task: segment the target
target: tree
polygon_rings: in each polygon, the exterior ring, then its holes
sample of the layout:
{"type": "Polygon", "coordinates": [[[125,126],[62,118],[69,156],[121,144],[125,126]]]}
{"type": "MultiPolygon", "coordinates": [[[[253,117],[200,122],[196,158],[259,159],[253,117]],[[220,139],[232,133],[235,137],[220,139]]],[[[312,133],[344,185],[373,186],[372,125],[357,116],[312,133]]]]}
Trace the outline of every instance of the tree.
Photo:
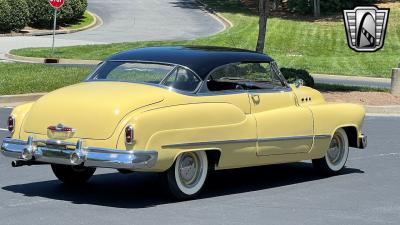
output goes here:
{"type": "Polygon", "coordinates": [[[281,5],[282,4],[282,0],[272,0],[272,10],[277,10],[280,4],[281,5]]]}
{"type": "Polygon", "coordinates": [[[269,11],[269,0],[259,0],[259,31],[256,49],[257,52],[263,53],[266,39],[267,27],[267,22],[269,11]]]}
{"type": "Polygon", "coordinates": [[[314,17],[318,17],[316,18],[320,17],[320,0],[313,0],[314,12],[314,17]]]}

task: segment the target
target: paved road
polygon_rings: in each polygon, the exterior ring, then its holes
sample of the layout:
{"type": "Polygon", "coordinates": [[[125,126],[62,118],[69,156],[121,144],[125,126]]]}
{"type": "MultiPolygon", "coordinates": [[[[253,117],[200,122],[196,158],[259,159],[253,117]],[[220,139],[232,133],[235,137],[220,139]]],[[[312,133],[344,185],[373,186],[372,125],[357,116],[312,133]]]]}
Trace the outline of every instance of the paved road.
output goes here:
{"type": "Polygon", "coordinates": [[[212,35],[224,29],[223,24],[214,18],[197,4],[192,0],[93,0],[89,0],[89,9],[103,19],[104,25],[96,29],[67,35],[60,35],[60,38],[78,40],[105,42],[113,43],[118,42],[125,42],[151,40],[183,40],[212,35]]]}
{"type": "MultiPolygon", "coordinates": [[[[72,34],[61,35],[57,35],[56,47],[67,46],[111,43],[128,42],[149,40],[185,40],[212,35],[224,29],[223,23],[213,17],[192,0],[88,0],[90,10],[100,16],[104,22],[103,26],[93,29],[72,34]]],[[[42,37],[0,37],[0,61],[7,60],[4,54],[13,49],[32,47],[50,47],[52,42],[51,36],[46,36],[42,37]]]]}
{"type": "MultiPolygon", "coordinates": [[[[88,185],[77,188],[67,188],[54,178],[48,166],[10,168],[9,160],[0,155],[0,224],[8,225],[19,224],[119,224],[271,224],[288,224],[329,225],[348,224],[357,225],[400,224],[400,197],[398,189],[400,185],[400,156],[399,149],[400,117],[366,117],[365,131],[369,134],[370,147],[364,151],[351,151],[346,169],[342,175],[333,177],[320,177],[315,174],[309,162],[269,166],[220,172],[210,178],[201,199],[184,202],[174,202],[163,194],[156,175],[139,173],[127,175],[118,174],[111,170],[99,170],[88,185]]],[[[0,109],[0,121],[4,121],[9,110],[0,109]]],[[[0,138],[7,136],[6,132],[0,132],[0,138]]]]}

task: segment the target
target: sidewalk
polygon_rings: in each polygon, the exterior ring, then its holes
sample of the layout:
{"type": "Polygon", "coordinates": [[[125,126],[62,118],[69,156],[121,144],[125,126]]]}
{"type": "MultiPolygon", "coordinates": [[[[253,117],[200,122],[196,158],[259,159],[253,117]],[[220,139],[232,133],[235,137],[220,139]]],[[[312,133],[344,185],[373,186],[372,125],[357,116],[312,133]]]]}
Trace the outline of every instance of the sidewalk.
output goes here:
{"type": "MultiPolygon", "coordinates": [[[[15,37],[0,37],[0,60],[11,61],[6,55],[10,50],[15,49],[21,48],[42,47],[51,47],[52,41],[52,37],[44,37],[24,36],[19,36],[15,37]]],[[[83,45],[96,44],[106,44],[102,42],[86,41],[68,40],[57,38],[55,44],[56,47],[69,46],[83,45]]]]}
{"type": "Polygon", "coordinates": [[[335,84],[353,86],[362,86],[379,88],[383,88],[390,89],[391,87],[391,79],[387,78],[381,78],[365,77],[351,76],[335,75],[313,74],[312,75],[316,83],[335,84]]]}

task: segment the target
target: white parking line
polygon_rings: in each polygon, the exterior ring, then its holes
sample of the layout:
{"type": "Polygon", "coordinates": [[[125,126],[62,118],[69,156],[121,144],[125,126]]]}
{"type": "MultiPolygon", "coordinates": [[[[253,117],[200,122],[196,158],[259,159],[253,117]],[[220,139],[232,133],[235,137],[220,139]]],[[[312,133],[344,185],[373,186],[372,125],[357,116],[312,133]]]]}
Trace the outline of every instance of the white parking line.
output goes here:
{"type": "Polygon", "coordinates": [[[0,128],[0,131],[8,131],[8,129],[2,128],[0,128]]]}
{"type": "Polygon", "coordinates": [[[394,152],[396,153],[385,153],[373,155],[363,157],[359,157],[349,158],[351,160],[360,160],[373,158],[382,157],[395,156],[399,156],[400,154],[399,152],[394,152]]]}

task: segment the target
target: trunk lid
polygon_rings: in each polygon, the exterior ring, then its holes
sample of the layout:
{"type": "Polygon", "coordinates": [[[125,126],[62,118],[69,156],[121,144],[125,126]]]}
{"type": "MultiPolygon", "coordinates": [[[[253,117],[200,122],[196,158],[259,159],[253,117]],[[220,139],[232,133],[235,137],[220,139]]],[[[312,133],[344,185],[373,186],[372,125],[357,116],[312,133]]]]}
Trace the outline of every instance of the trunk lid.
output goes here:
{"type": "Polygon", "coordinates": [[[48,127],[61,124],[75,130],[73,136],[77,138],[94,139],[107,139],[111,137],[120,121],[129,113],[137,109],[163,101],[165,89],[144,84],[117,82],[84,82],[78,84],[63,88],[50,93],[39,99],[32,107],[24,123],[24,132],[31,133],[48,135],[48,127]]]}

